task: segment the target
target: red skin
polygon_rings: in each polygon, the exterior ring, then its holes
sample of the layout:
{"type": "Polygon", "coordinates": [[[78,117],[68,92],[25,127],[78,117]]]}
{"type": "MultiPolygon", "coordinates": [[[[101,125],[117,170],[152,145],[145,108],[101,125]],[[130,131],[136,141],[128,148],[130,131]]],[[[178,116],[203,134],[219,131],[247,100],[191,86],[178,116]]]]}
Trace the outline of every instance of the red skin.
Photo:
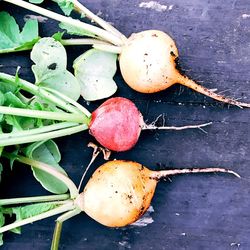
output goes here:
{"type": "Polygon", "coordinates": [[[94,136],[97,141],[103,146],[111,150],[119,152],[120,151],[125,151],[131,149],[136,143],[140,135],[142,125],[144,124],[142,115],[133,102],[125,98],[120,97],[110,98],[110,99],[106,101],[100,106],[92,113],[92,118],[89,127],[90,134],[94,136]]]}

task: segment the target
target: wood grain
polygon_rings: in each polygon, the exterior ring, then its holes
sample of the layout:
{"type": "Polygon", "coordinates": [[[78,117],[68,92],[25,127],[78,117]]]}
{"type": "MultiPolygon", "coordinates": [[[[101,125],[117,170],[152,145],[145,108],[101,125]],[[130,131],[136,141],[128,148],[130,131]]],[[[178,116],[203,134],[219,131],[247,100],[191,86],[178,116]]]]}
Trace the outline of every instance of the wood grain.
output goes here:
{"type": "MultiPolygon", "coordinates": [[[[112,229],[101,226],[83,214],[65,223],[62,236],[61,249],[137,249],[159,249],[184,250],[217,249],[221,250],[236,249],[250,249],[250,212],[250,110],[224,105],[183,87],[175,86],[158,94],[146,95],[136,93],[125,85],[119,72],[115,77],[119,87],[116,96],[126,96],[135,102],[148,122],[152,121],[160,114],[165,114],[167,125],[181,125],[202,123],[212,121],[213,125],[206,128],[207,134],[199,130],[177,131],[150,131],[144,132],[135,148],[129,152],[113,154],[114,158],[135,160],[153,169],[167,168],[220,166],[233,169],[244,177],[240,180],[228,175],[194,175],[173,177],[172,181],[160,182],[152,203],[154,211],[151,215],[154,222],[145,227],[128,227],[120,229],[112,229]]],[[[188,75],[209,88],[215,88],[243,101],[250,101],[250,5],[248,1],[240,0],[189,0],[160,0],[160,4],[168,6],[165,11],[159,12],[153,9],[139,8],[141,1],[135,0],[124,1],[120,0],[107,1],[103,0],[80,0],[88,7],[113,24],[126,35],[146,29],[160,29],[170,34],[176,41],[179,49],[181,66],[188,75]]],[[[86,132],[57,140],[63,156],[62,163],[69,175],[77,183],[91,155],[91,150],[85,147],[92,138],[86,132]]],[[[22,235],[6,234],[3,249],[31,249],[42,250],[49,249],[55,217],[47,220],[23,227],[22,235]]],[[[47,194],[33,179],[29,169],[18,164],[12,173],[6,169],[0,188],[1,197],[8,197],[47,194]]],[[[21,77],[30,80],[34,80],[30,68],[31,64],[28,51],[20,53],[0,56],[0,71],[14,74],[17,66],[21,66],[21,77]]],[[[16,17],[19,23],[23,26],[23,18],[28,12],[14,6],[0,2],[0,10],[7,10],[16,17]]],[[[57,23],[50,20],[40,24],[41,36],[51,35],[57,31],[57,23]]],[[[69,60],[68,67],[71,71],[72,61],[86,49],[86,47],[67,48],[69,60]]],[[[88,106],[92,112],[101,102],[96,102],[88,106]]],[[[45,3],[45,7],[58,10],[55,4],[45,3]]],[[[98,159],[92,170],[104,161],[98,159]]]]}

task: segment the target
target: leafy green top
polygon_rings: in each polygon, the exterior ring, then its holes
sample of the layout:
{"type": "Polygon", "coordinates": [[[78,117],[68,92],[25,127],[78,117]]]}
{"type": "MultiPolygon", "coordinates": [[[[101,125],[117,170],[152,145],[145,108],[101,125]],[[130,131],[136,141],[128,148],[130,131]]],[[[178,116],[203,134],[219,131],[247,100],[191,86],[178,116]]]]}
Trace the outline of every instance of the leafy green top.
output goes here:
{"type": "Polygon", "coordinates": [[[21,32],[20,31],[19,27],[14,18],[8,13],[4,11],[3,10],[0,14],[0,53],[6,53],[16,51],[20,51],[24,50],[31,49],[35,43],[39,40],[38,29],[38,24],[37,20],[28,20],[25,24],[21,32]]]}

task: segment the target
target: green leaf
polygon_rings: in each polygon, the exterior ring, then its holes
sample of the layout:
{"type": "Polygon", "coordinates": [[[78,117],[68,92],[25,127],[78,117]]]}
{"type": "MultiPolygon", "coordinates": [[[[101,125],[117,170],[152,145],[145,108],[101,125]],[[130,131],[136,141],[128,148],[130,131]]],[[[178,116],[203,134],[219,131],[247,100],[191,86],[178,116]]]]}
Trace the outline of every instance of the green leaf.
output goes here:
{"type": "Polygon", "coordinates": [[[65,15],[69,16],[74,8],[74,5],[71,0],[54,0],[59,6],[64,13],[65,15]]]}
{"type": "Polygon", "coordinates": [[[10,125],[11,127],[12,125],[12,130],[11,132],[22,131],[23,129],[19,121],[17,116],[11,115],[5,115],[5,120],[6,124],[10,125]]]}
{"type": "Polygon", "coordinates": [[[37,203],[39,204],[35,204],[23,206],[10,208],[7,213],[11,213],[16,215],[16,221],[18,221],[32,217],[48,211],[57,207],[59,206],[57,204],[45,203],[37,203]]]}
{"type": "MultiPolygon", "coordinates": [[[[48,203],[42,202],[44,203],[39,203],[30,205],[15,207],[5,208],[1,208],[0,213],[0,227],[4,225],[5,221],[4,214],[6,214],[10,216],[15,215],[16,219],[15,222],[23,220],[49,211],[59,206],[58,204],[50,203],[46,202],[48,203]]],[[[19,227],[11,230],[10,231],[14,233],[20,234],[21,232],[21,228],[19,227]]]]}
{"type": "Polygon", "coordinates": [[[4,94],[5,100],[4,105],[6,106],[10,106],[18,108],[25,108],[28,106],[20,100],[16,95],[11,92],[8,92],[4,94]]]}
{"type": "Polygon", "coordinates": [[[61,42],[62,38],[64,34],[64,32],[58,32],[54,34],[53,33],[52,38],[53,38],[57,41],[61,42]]]}
{"type": "Polygon", "coordinates": [[[5,100],[5,98],[4,94],[0,91],[0,106],[4,104],[5,100]]]}
{"type": "Polygon", "coordinates": [[[13,93],[17,90],[18,84],[11,83],[3,81],[0,81],[0,91],[4,94],[8,92],[13,92],[13,93]]]}
{"type": "Polygon", "coordinates": [[[0,53],[4,53],[23,50],[27,48],[31,48],[33,45],[37,40],[39,38],[38,33],[38,24],[37,20],[28,20],[25,24],[23,28],[22,32],[20,32],[19,27],[15,20],[9,13],[2,11],[0,14],[0,53]]]}
{"type": "Polygon", "coordinates": [[[81,91],[79,82],[78,81],[73,74],[68,71],[65,70],[60,74],[55,75],[55,76],[45,80],[45,81],[39,84],[39,86],[44,87],[46,87],[54,89],[64,94],[74,100],[78,100],[80,96],[80,91],[81,91]]]}
{"type": "Polygon", "coordinates": [[[117,90],[117,86],[113,78],[115,74],[116,70],[116,63],[117,57],[115,54],[98,50],[96,49],[91,49],[86,52],[77,58],[74,62],[73,67],[75,71],[75,75],[79,82],[81,86],[81,94],[85,100],[92,101],[101,99],[106,98],[114,94],[117,90]]]}
{"type": "Polygon", "coordinates": [[[35,4],[39,4],[44,2],[44,0],[29,0],[29,2],[35,4]]]}
{"type": "MultiPolygon", "coordinates": [[[[50,140],[49,141],[43,142],[37,142],[30,145],[24,150],[25,154],[30,158],[50,165],[56,169],[58,171],[66,175],[67,175],[65,171],[63,169],[58,163],[60,161],[61,157],[59,150],[57,146],[54,141],[50,140]]],[[[58,194],[66,193],[68,190],[67,186],[62,182],[53,176],[41,170],[32,167],[33,173],[35,177],[41,184],[45,189],[53,193],[58,194]]]]}
{"type": "Polygon", "coordinates": [[[66,52],[63,46],[53,38],[42,38],[36,43],[31,52],[31,59],[36,64],[32,66],[32,70],[34,74],[36,79],[36,83],[38,84],[51,77],[62,72],[66,69],[67,63],[67,57],[66,52]]]}
{"type": "Polygon", "coordinates": [[[59,26],[61,29],[66,30],[67,33],[73,35],[85,36],[90,37],[96,37],[96,35],[88,31],[74,26],[66,23],[60,23],[59,26]]]}
{"type": "Polygon", "coordinates": [[[37,85],[54,89],[59,91],[74,100],[77,100],[80,96],[80,87],[79,83],[75,77],[66,69],[67,63],[67,58],[66,51],[62,44],[53,38],[42,38],[33,48],[31,54],[31,58],[35,64],[31,67],[35,76],[37,85]]]}
{"type": "MultiPolygon", "coordinates": [[[[2,209],[0,206],[0,227],[2,227],[5,223],[5,218],[3,212],[2,214],[2,209]]],[[[4,245],[3,244],[3,235],[1,232],[0,237],[0,246],[4,245]]]]}
{"type": "MultiPolygon", "coordinates": [[[[1,157],[4,147],[0,147],[0,157],[1,157]]],[[[4,132],[2,131],[2,125],[0,124],[0,134],[2,134],[4,132]]],[[[2,166],[1,163],[0,164],[1,166],[0,166],[0,175],[1,175],[1,173],[3,169],[2,169],[2,166]]],[[[1,122],[1,115],[0,115],[0,122],[1,122]]],[[[0,181],[1,181],[1,178],[0,178],[0,181]]],[[[3,114],[2,117],[3,117],[3,114]]],[[[1,177],[1,176],[0,176],[1,177]]]]}

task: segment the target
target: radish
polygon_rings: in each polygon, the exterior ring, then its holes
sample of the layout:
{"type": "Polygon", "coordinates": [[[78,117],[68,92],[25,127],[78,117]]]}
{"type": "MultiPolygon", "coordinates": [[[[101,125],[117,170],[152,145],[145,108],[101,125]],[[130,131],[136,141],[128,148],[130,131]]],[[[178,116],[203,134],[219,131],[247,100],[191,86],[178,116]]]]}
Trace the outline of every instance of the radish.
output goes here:
{"type": "MultiPolygon", "coordinates": [[[[54,250],[58,249],[61,231],[63,222],[79,213],[84,212],[98,222],[109,227],[123,227],[132,223],[139,219],[147,210],[154,195],[157,184],[160,180],[177,174],[196,173],[210,173],[219,172],[232,174],[240,178],[238,174],[231,170],[222,168],[182,169],[155,171],[150,170],[137,162],[118,160],[108,161],[97,169],[89,180],[82,193],[79,192],[73,182],[66,176],[46,164],[25,158],[21,156],[16,156],[17,161],[30,165],[49,173],[59,179],[67,185],[70,191],[70,198],[63,196],[58,196],[58,206],[40,214],[0,227],[0,234],[7,231],[57,214],[64,213],[56,221],[56,225],[51,249],[54,250]]],[[[26,203],[30,201],[26,198],[7,199],[0,200],[1,206],[26,203]]],[[[30,197],[31,202],[44,202],[53,200],[53,204],[56,204],[56,196],[51,197],[30,197]]],[[[4,156],[10,158],[11,156],[5,153],[4,156]]]]}
{"type": "Polygon", "coordinates": [[[250,104],[237,101],[215,93],[215,92],[197,84],[179,71],[177,62],[178,58],[178,51],[174,41],[171,37],[162,31],[154,30],[147,30],[131,35],[126,44],[123,46],[119,62],[122,75],[125,81],[130,87],[139,92],[146,93],[155,93],[166,89],[174,84],[179,83],[207,96],[208,96],[219,101],[243,107],[250,107],[250,104]]]}
{"type": "MultiPolygon", "coordinates": [[[[94,22],[98,24],[101,28],[63,16],[53,12],[31,4],[21,0],[3,0],[5,1],[33,11],[61,22],[61,27],[67,30],[70,34],[74,34],[88,36],[95,39],[78,39],[67,40],[64,45],[91,44],[96,48],[113,53],[120,54],[119,61],[122,76],[127,84],[136,91],[144,93],[153,93],[164,90],[177,83],[184,85],[200,93],[222,102],[242,107],[250,107],[250,103],[245,103],[226,97],[198,84],[181,73],[177,67],[178,51],[174,41],[170,36],[163,32],[158,30],[148,30],[133,34],[129,38],[125,37],[122,33],[93,13],[84,6],[77,0],[71,2],[75,10],[83,14],[94,22]]],[[[59,3],[59,0],[53,0],[59,3]]]]}
{"type": "MultiPolygon", "coordinates": [[[[52,124],[44,125],[40,127],[8,133],[0,133],[0,147],[8,146],[39,141],[43,141],[73,134],[89,129],[90,132],[102,146],[114,151],[125,151],[131,149],[136,143],[142,129],[168,129],[179,130],[191,128],[201,128],[212,123],[180,127],[157,127],[153,124],[146,125],[143,121],[142,115],[133,102],[125,98],[119,97],[109,99],[105,102],[91,114],[87,109],[67,96],[53,89],[41,86],[35,86],[34,84],[18,78],[18,84],[19,90],[27,92],[35,97],[41,98],[46,102],[51,103],[60,108],[53,111],[37,110],[28,107],[20,108],[4,106],[0,106],[0,114],[8,115],[12,115],[20,117],[29,117],[40,118],[44,120],[53,122],[52,124]]],[[[9,86],[16,87],[16,78],[8,74],[0,73],[0,80],[8,83],[9,86]]]]}
{"type": "Polygon", "coordinates": [[[113,227],[122,227],[131,224],[137,220],[146,212],[149,207],[154,194],[157,183],[162,179],[176,174],[195,173],[207,173],[216,172],[231,173],[238,177],[240,176],[231,170],[220,168],[190,169],[180,169],[170,170],[154,171],[150,170],[139,163],[131,161],[114,160],[106,163],[99,167],[94,173],[82,192],[76,200],[76,204],[86,213],[96,221],[106,226],[113,227]]]}
{"type": "Polygon", "coordinates": [[[190,128],[201,128],[212,123],[208,123],[194,126],[174,127],[165,127],[167,126],[157,127],[153,124],[147,125],[144,121],[142,115],[133,102],[128,99],[121,97],[114,97],[116,98],[111,98],[105,102],[93,112],[89,126],[89,131],[101,145],[111,150],[116,151],[125,151],[131,149],[137,142],[139,137],[142,130],[151,129],[169,129],[178,130],[190,128]]]}

